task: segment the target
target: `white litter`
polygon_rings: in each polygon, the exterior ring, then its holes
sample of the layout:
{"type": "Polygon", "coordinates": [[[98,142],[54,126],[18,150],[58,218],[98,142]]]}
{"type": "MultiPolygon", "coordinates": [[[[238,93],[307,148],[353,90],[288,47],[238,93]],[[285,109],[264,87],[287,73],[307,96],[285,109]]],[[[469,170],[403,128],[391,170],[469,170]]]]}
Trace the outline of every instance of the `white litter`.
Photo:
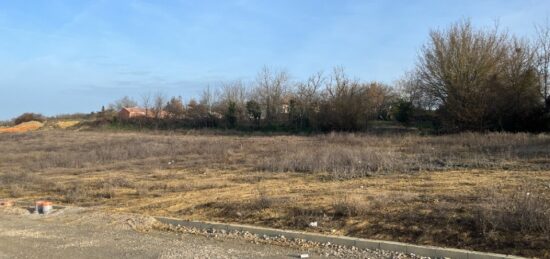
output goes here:
{"type": "Polygon", "coordinates": [[[318,222],[310,222],[309,225],[311,227],[317,227],[318,226],[318,222]]]}
{"type": "Polygon", "coordinates": [[[309,258],[309,254],[302,254],[301,253],[300,258],[309,258]]]}

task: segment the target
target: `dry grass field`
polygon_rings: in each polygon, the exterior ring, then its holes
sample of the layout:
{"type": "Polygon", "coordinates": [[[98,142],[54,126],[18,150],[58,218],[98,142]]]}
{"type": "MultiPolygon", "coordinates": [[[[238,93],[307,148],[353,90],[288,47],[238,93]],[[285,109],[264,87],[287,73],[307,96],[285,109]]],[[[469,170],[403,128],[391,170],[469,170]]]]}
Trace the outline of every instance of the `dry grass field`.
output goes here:
{"type": "Polygon", "coordinates": [[[0,134],[0,197],[10,197],[21,200],[50,199],[56,202],[98,207],[106,210],[178,217],[192,219],[242,223],[346,235],[541,257],[550,257],[550,134],[480,134],[468,133],[444,136],[337,134],[306,136],[249,136],[194,133],[82,132],[63,130],[49,130],[14,134],[0,134]],[[307,227],[313,221],[318,221],[318,228],[307,227]]]}

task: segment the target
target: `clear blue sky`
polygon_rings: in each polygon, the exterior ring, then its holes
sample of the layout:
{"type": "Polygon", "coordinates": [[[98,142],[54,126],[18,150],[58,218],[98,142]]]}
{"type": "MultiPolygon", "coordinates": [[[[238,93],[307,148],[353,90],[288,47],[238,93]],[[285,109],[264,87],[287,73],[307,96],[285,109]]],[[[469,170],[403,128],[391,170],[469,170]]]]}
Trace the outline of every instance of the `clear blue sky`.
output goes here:
{"type": "Polygon", "coordinates": [[[343,66],[350,75],[365,80],[376,80],[391,83],[414,66],[419,47],[425,42],[430,28],[442,28],[460,19],[469,18],[477,26],[491,26],[497,20],[512,33],[522,36],[533,34],[533,24],[543,22],[550,12],[550,1],[546,0],[466,0],[400,1],[394,0],[366,1],[322,0],[232,0],[222,1],[114,0],[106,1],[50,0],[37,1],[2,0],[0,6],[0,120],[11,118],[23,112],[38,112],[49,115],[98,110],[105,104],[125,95],[138,98],[142,93],[162,91],[169,95],[180,95],[187,99],[200,93],[202,88],[209,84],[214,87],[222,81],[235,79],[252,80],[263,65],[289,70],[294,80],[299,80],[318,70],[329,71],[335,66],[343,66]]]}

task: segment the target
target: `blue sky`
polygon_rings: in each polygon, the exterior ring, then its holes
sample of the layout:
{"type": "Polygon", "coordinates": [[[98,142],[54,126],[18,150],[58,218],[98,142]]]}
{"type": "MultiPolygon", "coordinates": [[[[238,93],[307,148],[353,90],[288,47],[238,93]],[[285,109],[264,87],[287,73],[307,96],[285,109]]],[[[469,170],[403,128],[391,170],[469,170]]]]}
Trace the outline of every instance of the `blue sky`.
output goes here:
{"type": "Polygon", "coordinates": [[[168,95],[180,95],[187,99],[198,95],[206,85],[217,86],[223,81],[238,79],[250,81],[263,66],[287,70],[294,80],[300,80],[317,71],[329,71],[335,66],[343,66],[349,75],[365,80],[375,80],[391,83],[413,67],[420,47],[426,40],[430,29],[443,28],[453,22],[468,18],[478,27],[492,26],[498,19],[500,26],[519,36],[533,35],[533,24],[543,22],[550,13],[550,1],[546,0],[463,0],[403,1],[391,0],[369,1],[321,0],[230,0],[224,1],[112,0],[108,1],[2,0],[0,6],[0,120],[12,118],[24,112],[38,112],[48,115],[99,110],[101,106],[127,94],[137,99],[142,93],[162,91],[168,95]]]}

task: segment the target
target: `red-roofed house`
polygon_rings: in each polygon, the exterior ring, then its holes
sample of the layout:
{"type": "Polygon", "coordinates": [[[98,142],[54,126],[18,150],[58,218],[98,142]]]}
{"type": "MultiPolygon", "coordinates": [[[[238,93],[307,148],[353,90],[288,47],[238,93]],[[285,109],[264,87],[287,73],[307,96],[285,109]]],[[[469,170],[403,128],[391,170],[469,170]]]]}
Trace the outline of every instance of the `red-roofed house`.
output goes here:
{"type": "MultiPolygon", "coordinates": [[[[120,119],[125,120],[133,118],[144,117],[152,118],[156,118],[157,114],[154,110],[150,109],[147,110],[143,108],[137,107],[124,107],[119,111],[118,116],[120,119]]],[[[158,118],[166,118],[169,114],[165,111],[163,110],[158,114],[158,118]]]]}
{"type": "Polygon", "coordinates": [[[121,119],[126,120],[132,118],[142,117],[146,117],[147,115],[151,116],[151,111],[145,111],[147,110],[142,108],[136,107],[124,107],[119,111],[118,116],[121,119]]]}

